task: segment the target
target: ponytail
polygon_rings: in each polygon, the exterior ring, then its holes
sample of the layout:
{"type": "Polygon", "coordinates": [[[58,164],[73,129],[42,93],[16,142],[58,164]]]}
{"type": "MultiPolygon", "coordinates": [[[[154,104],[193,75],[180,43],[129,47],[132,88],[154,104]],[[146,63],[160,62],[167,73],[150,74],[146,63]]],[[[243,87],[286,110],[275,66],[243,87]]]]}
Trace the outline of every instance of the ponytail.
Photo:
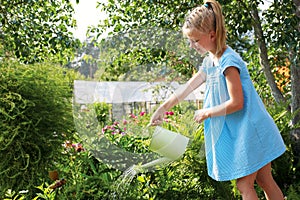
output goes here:
{"type": "Polygon", "coordinates": [[[206,4],[210,4],[211,8],[212,8],[215,20],[215,30],[214,30],[216,33],[217,46],[216,53],[217,57],[220,57],[223,52],[223,48],[225,47],[226,43],[226,31],[224,17],[222,13],[221,5],[216,1],[214,0],[206,0],[205,2],[206,4]]]}

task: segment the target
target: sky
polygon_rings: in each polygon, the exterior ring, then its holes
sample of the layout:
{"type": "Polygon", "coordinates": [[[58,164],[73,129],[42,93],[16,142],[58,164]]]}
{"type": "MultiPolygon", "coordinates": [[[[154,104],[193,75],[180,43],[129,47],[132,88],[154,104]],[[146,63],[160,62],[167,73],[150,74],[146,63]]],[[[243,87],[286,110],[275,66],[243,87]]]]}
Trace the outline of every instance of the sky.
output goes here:
{"type": "Polygon", "coordinates": [[[72,4],[73,2],[75,12],[74,17],[76,19],[77,23],[77,27],[73,32],[75,37],[83,41],[86,39],[86,33],[89,25],[90,26],[96,26],[99,22],[99,20],[103,19],[106,17],[105,13],[101,13],[99,8],[96,8],[97,4],[97,2],[106,2],[106,0],[80,0],[78,5],[77,3],[76,5],[76,0],[71,0],[72,4]]]}

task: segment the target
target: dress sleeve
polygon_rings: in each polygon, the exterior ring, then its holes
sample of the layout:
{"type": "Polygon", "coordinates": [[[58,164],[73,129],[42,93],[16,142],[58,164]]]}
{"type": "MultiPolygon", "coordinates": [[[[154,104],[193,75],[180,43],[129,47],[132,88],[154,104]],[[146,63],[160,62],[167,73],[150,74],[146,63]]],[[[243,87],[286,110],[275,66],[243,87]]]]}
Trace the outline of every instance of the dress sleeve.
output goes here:
{"type": "Polygon", "coordinates": [[[225,70],[229,67],[236,67],[238,70],[240,74],[242,69],[241,61],[239,57],[233,54],[226,54],[228,55],[224,56],[220,63],[221,69],[222,74],[224,74],[225,70]]]}

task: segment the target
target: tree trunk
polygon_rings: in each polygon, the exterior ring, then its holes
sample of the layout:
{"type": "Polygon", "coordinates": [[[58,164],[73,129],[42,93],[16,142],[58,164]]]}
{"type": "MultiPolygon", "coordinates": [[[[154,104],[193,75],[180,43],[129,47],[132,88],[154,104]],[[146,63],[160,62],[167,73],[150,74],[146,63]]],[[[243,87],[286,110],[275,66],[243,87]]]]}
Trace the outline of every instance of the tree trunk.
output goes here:
{"type": "MultiPolygon", "coordinates": [[[[292,125],[294,126],[298,123],[300,123],[300,86],[299,82],[300,78],[300,71],[299,58],[297,63],[292,63],[291,66],[291,91],[292,95],[291,100],[291,110],[293,114],[295,114],[292,120],[292,125]]],[[[295,142],[295,146],[294,151],[297,156],[300,157],[300,128],[296,128],[298,129],[293,130],[291,134],[295,142]]],[[[295,59],[296,55],[294,53],[296,52],[291,52],[290,55],[290,59],[295,59]]]]}
{"type": "Polygon", "coordinates": [[[285,102],[285,100],[281,92],[277,86],[275,81],[275,77],[271,71],[270,62],[269,64],[267,49],[264,38],[260,20],[258,13],[257,7],[252,7],[251,12],[251,16],[252,16],[254,20],[253,21],[254,32],[257,44],[259,48],[260,60],[261,65],[262,67],[268,83],[271,89],[271,92],[276,102],[285,102]]]}
{"type": "MultiPolygon", "coordinates": [[[[294,126],[299,123],[300,123],[300,83],[300,61],[299,57],[300,51],[299,53],[299,48],[298,46],[298,50],[297,47],[294,50],[290,48],[289,57],[289,58],[291,62],[291,91],[292,95],[291,100],[291,112],[295,114],[292,120],[292,125],[294,126]]],[[[294,129],[291,134],[292,138],[295,142],[294,149],[294,153],[296,157],[297,155],[298,160],[300,160],[300,128],[294,129]]],[[[298,18],[300,18],[300,0],[293,0],[297,9],[296,8],[296,13],[295,13],[298,18]]],[[[298,25],[298,29],[300,32],[300,21],[298,25]]]]}
{"type": "MultiPolygon", "coordinates": [[[[293,0],[294,3],[296,7],[296,9],[295,13],[298,18],[300,18],[300,0],[293,0]]],[[[299,21],[298,27],[299,28],[300,28],[300,23],[299,21]]],[[[300,31],[299,29],[298,28],[299,31],[300,31]]]]}

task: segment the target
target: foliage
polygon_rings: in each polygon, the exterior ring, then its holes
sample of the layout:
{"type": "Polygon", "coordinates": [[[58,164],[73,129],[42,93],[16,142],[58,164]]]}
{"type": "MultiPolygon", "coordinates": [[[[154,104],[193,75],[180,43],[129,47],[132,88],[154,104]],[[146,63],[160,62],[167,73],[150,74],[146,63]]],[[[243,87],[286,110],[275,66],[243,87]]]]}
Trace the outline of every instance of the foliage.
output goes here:
{"type": "MultiPolygon", "coordinates": [[[[138,199],[168,199],[172,198],[179,199],[187,199],[211,198],[222,199],[222,197],[230,197],[231,192],[229,183],[220,184],[218,185],[207,176],[205,161],[203,155],[203,141],[202,126],[189,123],[195,109],[195,106],[192,110],[190,104],[184,104],[174,108],[172,111],[167,111],[163,126],[168,129],[193,137],[192,143],[187,150],[183,158],[174,162],[167,166],[158,167],[154,172],[149,171],[138,175],[129,185],[119,185],[119,190],[110,191],[121,198],[119,199],[129,199],[133,198],[138,199]],[[189,132],[192,131],[193,135],[189,132]]],[[[132,144],[138,140],[127,140],[132,144]]],[[[141,118],[134,115],[134,119],[141,118]]],[[[121,177],[115,181],[119,183],[121,177]]],[[[109,199],[109,196],[104,199],[109,199]]]]}
{"type": "Polygon", "coordinates": [[[79,41],[74,39],[70,30],[75,27],[76,23],[72,18],[73,8],[69,0],[64,0],[63,1],[57,0],[46,1],[38,0],[26,0],[22,1],[18,0],[2,0],[0,8],[0,39],[2,46],[0,47],[3,52],[0,55],[2,57],[16,57],[26,63],[30,63],[39,62],[47,60],[57,60],[63,63],[70,62],[74,48],[79,47],[79,41]]]}
{"type": "Polygon", "coordinates": [[[114,144],[127,151],[138,153],[145,153],[149,152],[149,151],[148,147],[150,143],[149,136],[145,137],[144,139],[142,135],[140,135],[140,130],[138,133],[137,129],[141,129],[141,127],[146,127],[149,121],[149,115],[144,112],[140,112],[139,116],[133,115],[135,114],[130,114],[128,117],[123,119],[122,122],[115,121],[111,124],[109,124],[105,125],[102,129],[102,134],[104,134],[106,138],[107,138],[114,144]]]}
{"type": "MultiPolygon", "coordinates": [[[[199,152],[203,150],[203,127],[199,125],[191,127],[193,124],[188,123],[196,107],[188,103],[177,106],[173,110],[166,113],[165,123],[163,124],[165,128],[172,128],[193,138],[192,143],[187,150],[183,158],[167,166],[158,167],[155,171],[146,171],[137,175],[132,181],[124,182],[124,172],[113,169],[96,159],[87,151],[77,153],[72,150],[67,150],[65,163],[60,167],[62,176],[68,181],[61,189],[56,191],[57,197],[61,199],[67,199],[71,197],[78,199],[112,199],[117,195],[119,199],[161,199],[178,198],[199,199],[199,197],[221,199],[226,198],[231,196],[231,183],[217,183],[208,177],[206,171],[206,166],[204,158],[199,152]],[[193,137],[190,132],[196,130],[193,137]],[[189,129],[193,128],[195,130],[186,130],[189,129]]],[[[148,152],[149,138],[136,133],[134,127],[145,127],[149,121],[149,114],[139,111],[135,111],[139,114],[131,114],[121,121],[108,122],[102,129],[102,133],[114,143],[129,151],[136,152],[148,152]]]]}
{"type": "Polygon", "coordinates": [[[247,60],[251,60],[251,62],[249,62],[247,67],[250,74],[252,78],[252,81],[260,97],[261,97],[265,104],[266,106],[269,102],[270,103],[272,104],[274,101],[273,97],[271,95],[271,91],[264,74],[262,69],[260,65],[259,64],[259,59],[257,55],[258,54],[257,50],[253,50],[256,48],[254,47],[251,48],[253,49],[249,50],[254,52],[244,55],[247,60]]]}
{"type": "Polygon", "coordinates": [[[100,33],[107,28],[113,28],[113,32],[119,32],[125,29],[140,27],[146,25],[150,27],[153,26],[158,26],[173,29],[178,29],[178,23],[181,21],[179,20],[184,18],[186,11],[190,8],[199,3],[199,1],[154,1],[148,0],[144,1],[140,0],[136,1],[128,0],[120,2],[113,0],[106,3],[100,3],[104,11],[108,13],[108,18],[104,20],[102,24],[99,25],[98,30],[100,33]],[[131,24],[131,26],[124,26],[124,24],[131,24]]]}
{"type": "MultiPolygon", "coordinates": [[[[164,127],[194,138],[182,158],[166,166],[159,167],[154,171],[147,171],[137,174],[133,180],[122,185],[117,185],[122,178],[123,173],[98,160],[78,142],[83,142],[74,134],[70,99],[72,92],[73,73],[51,64],[26,66],[1,61],[0,69],[0,120],[3,125],[0,129],[1,160],[0,165],[0,197],[12,199],[32,198],[34,192],[37,199],[109,199],[119,193],[122,199],[239,199],[234,182],[216,182],[207,176],[206,167],[203,152],[203,125],[194,125],[192,119],[193,111],[198,108],[188,105],[181,105],[168,112],[164,127]],[[45,177],[46,172],[55,169],[67,182],[54,190],[49,187],[57,182],[45,177]],[[65,141],[65,146],[60,145],[65,141]]],[[[200,1],[165,1],[151,0],[137,1],[127,0],[121,1],[109,0],[102,9],[109,13],[109,18],[93,30],[100,34],[109,28],[113,28],[112,37],[99,46],[103,60],[100,60],[101,74],[94,74],[98,80],[159,80],[164,75],[172,79],[185,80],[191,76],[196,69],[195,65],[200,59],[186,50],[182,56],[177,48],[182,48],[183,43],[175,37],[171,37],[170,44],[164,43],[166,37],[162,35],[166,30],[179,31],[186,13],[200,1]],[[151,31],[141,32],[148,27],[151,31]],[[137,40],[133,42],[129,40],[133,37],[137,40]],[[180,44],[173,46],[178,40],[180,44]],[[155,75],[150,77],[155,69],[155,75]]],[[[58,59],[64,63],[70,59],[71,51],[77,44],[72,38],[68,28],[74,25],[70,16],[73,11],[68,1],[1,1],[0,10],[0,57],[16,57],[27,63],[58,59]]],[[[273,163],[273,171],[274,177],[289,199],[299,199],[299,163],[292,150],[294,143],[290,140],[289,132],[299,126],[288,126],[295,113],[286,112],[287,105],[274,105],[266,80],[262,72],[258,57],[258,50],[253,42],[252,29],[251,8],[264,1],[219,1],[223,6],[228,32],[228,44],[239,51],[248,64],[254,83],[280,130],[287,146],[287,152],[273,163]]],[[[270,62],[273,68],[298,62],[297,58],[291,57],[289,52],[299,52],[299,34],[292,1],[284,0],[273,2],[270,8],[262,13],[263,25],[267,42],[270,62]]],[[[136,134],[134,127],[145,127],[149,120],[149,113],[133,114],[125,121],[120,122],[107,120],[109,105],[100,103],[94,105],[105,136],[113,143],[131,152],[148,152],[149,138],[136,134]]],[[[286,97],[290,99],[290,86],[288,83],[284,89],[286,97]]],[[[262,191],[257,189],[262,196],[262,191]]]]}
{"type": "Polygon", "coordinates": [[[82,151],[78,152],[71,149],[66,149],[63,156],[65,160],[62,164],[56,167],[60,170],[61,176],[67,181],[65,185],[58,189],[54,191],[59,199],[68,199],[72,198],[77,199],[101,199],[100,197],[104,195],[113,180],[113,177],[120,173],[111,168],[106,165],[101,163],[92,156],[92,154],[87,151],[82,151]]]}
{"type": "MultiPolygon", "coordinates": [[[[275,49],[279,50],[274,56],[280,57],[284,52],[284,58],[287,58],[289,53],[294,52],[294,53],[299,52],[300,42],[299,23],[299,19],[296,15],[296,7],[292,1],[284,0],[276,1],[271,5],[269,9],[263,12],[263,17],[266,21],[266,24],[264,24],[264,30],[267,36],[266,38],[269,45],[274,45],[275,49]]],[[[292,62],[296,62],[297,58],[293,58],[296,60],[289,60],[292,62]]],[[[286,60],[279,59],[284,62],[286,60]]],[[[298,57],[299,60],[299,55],[298,57]]]]}
{"type": "Polygon", "coordinates": [[[90,78],[94,78],[94,74],[97,70],[97,64],[98,66],[97,60],[99,57],[100,50],[97,46],[95,41],[94,41],[90,38],[88,38],[76,51],[76,57],[72,62],[67,65],[70,69],[71,68],[78,70],[81,74],[83,74],[87,80],[90,78]]]}
{"type": "MultiPolygon", "coordinates": [[[[70,141],[66,141],[64,150],[61,155],[63,162],[57,163],[54,169],[59,172],[59,176],[63,178],[66,182],[58,187],[52,189],[50,188],[51,184],[52,186],[50,178],[45,180],[46,183],[37,187],[39,190],[36,195],[35,199],[68,199],[72,198],[77,199],[101,199],[101,198],[107,190],[113,179],[113,177],[120,173],[116,171],[101,163],[94,158],[91,153],[83,149],[79,150],[73,147],[77,145],[70,141]]],[[[80,140],[77,136],[76,141],[80,140]]]]}
{"type": "Polygon", "coordinates": [[[18,193],[10,189],[6,191],[4,200],[21,200],[25,199],[22,195],[23,193],[27,193],[27,191],[19,191],[18,193]]]}
{"type": "Polygon", "coordinates": [[[96,73],[95,77],[97,80],[112,81],[155,81],[169,80],[185,81],[196,71],[196,67],[202,59],[195,56],[196,52],[190,50],[186,44],[186,40],[182,38],[182,34],[173,30],[156,27],[141,27],[141,28],[124,32],[117,33],[113,36],[105,39],[99,43],[100,53],[98,62],[99,64],[99,72],[96,73]]]}
{"type": "Polygon", "coordinates": [[[58,66],[47,64],[42,64],[31,66],[18,64],[14,62],[0,62],[0,69],[1,73],[0,78],[0,119],[1,123],[0,132],[0,150],[2,157],[0,164],[0,171],[1,177],[0,182],[2,195],[8,189],[17,190],[30,188],[37,184],[40,184],[47,169],[55,164],[61,158],[60,153],[62,149],[62,143],[68,138],[72,138],[72,133],[74,129],[71,106],[72,88],[72,83],[75,77],[75,74],[58,66]]]}
{"type": "MultiPolygon", "coordinates": [[[[180,133],[191,136],[192,131],[194,139],[185,154],[183,158],[168,165],[158,169],[154,172],[145,172],[137,175],[132,181],[130,185],[116,186],[122,176],[116,176],[113,180],[115,183],[109,189],[105,195],[100,198],[108,200],[111,194],[119,194],[121,199],[129,199],[133,198],[144,199],[164,199],[175,198],[179,199],[183,198],[194,199],[232,199],[239,198],[239,194],[236,190],[234,182],[215,182],[207,176],[206,167],[203,152],[203,144],[202,125],[195,126],[191,121],[192,111],[198,108],[188,105],[181,105],[166,113],[167,118],[164,120],[168,123],[164,124],[166,128],[176,128],[180,133]]],[[[287,115],[287,111],[285,109],[286,105],[278,105],[274,107],[268,107],[269,112],[275,120],[284,138],[287,148],[287,152],[273,163],[273,173],[275,179],[283,190],[285,194],[289,194],[292,198],[296,193],[298,174],[296,168],[297,163],[293,163],[293,154],[291,151],[292,142],[289,138],[289,132],[292,127],[286,126],[292,117],[291,115],[287,115]]],[[[110,135],[119,139],[121,136],[124,140],[120,144],[126,147],[136,147],[131,149],[135,151],[145,147],[137,145],[139,140],[136,139],[136,135],[128,133],[126,138],[124,134],[114,134],[110,135]]],[[[130,115],[131,120],[128,124],[137,122],[146,123],[140,115],[130,115]]],[[[115,123],[120,130],[124,130],[124,124],[115,123]]],[[[260,196],[264,195],[261,189],[257,187],[260,196]]],[[[113,132],[106,132],[110,134],[113,132]]]]}
{"type": "Polygon", "coordinates": [[[105,123],[109,121],[110,117],[111,105],[104,102],[97,102],[93,104],[95,105],[94,106],[98,122],[103,126],[105,123]]]}
{"type": "Polygon", "coordinates": [[[298,181],[298,185],[294,184],[294,186],[291,186],[288,191],[287,199],[295,199],[295,200],[300,198],[299,191],[300,193],[300,184],[298,181]]]}
{"type": "Polygon", "coordinates": [[[108,18],[103,21],[97,28],[91,29],[92,32],[97,32],[99,36],[100,34],[108,29],[112,31],[109,38],[105,39],[100,45],[101,52],[100,57],[99,72],[96,77],[99,80],[113,81],[120,80],[143,81],[161,81],[166,79],[170,80],[185,81],[196,71],[201,59],[197,56],[195,51],[190,51],[183,38],[178,24],[182,20],[185,14],[185,10],[192,5],[196,5],[196,1],[173,1],[169,2],[155,1],[129,1],[110,1],[106,3],[99,3],[99,7],[108,13],[108,18]]]}
{"type": "MultiPolygon", "coordinates": [[[[259,51],[257,44],[253,42],[254,37],[253,32],[253,28],[255,23],[251,14],[253,10],[260,9],[263,5],[265,8],[261,13],[261,22],[263,34],[262,42],[267,42],[268,53],[271,64],[271,70],[281,67],[280,63],[286,63],[287,57],[294,66],[299,62],[299,42],[298,19],[296,15],[296,9],[293,1],[284,0],[271,2],[269,6],[265,6],[266,2],[260,0],[252,1],[234,1],[220,0],[225,18],[228,40],[228,44],[238,51],[244,57],[246,62],[254,68],[252,77],[259,81],[259,90],[265,93],[262,97],[273,98],[270,94],[268,96],[265,91],[270,91],[269,85],[273,85],[273,83],[264,84],[266,76],[262,70],[262,67],[258,59],[259,51]],[[284,24],[283,28],[277,24],[284,24]],[[238,7],[242,9],[234,9],[238,7]]],[[[109,34],[114,36],[120,34],[124,34],[133,30],[151,27],[157,27],[179,31],[184,20],[184,16],[194,7],[202,3],[198,1],[163,1],[156,0],[136,1],[128,0],[120,2],[113,0],[106,3],[100,3],[101,9],[108,14],[108,18],[104,20],[95,28],[90,30],[100,34],[109,29],[109,34]]],[[[118,72],[123,69],[122,60],[115,59],[119,64],[110,66],[108,70],[118,72]]],[[[290,91],[291,84],[287,84],[284,91],[290,91]]],[[[135,37],[130,39],[139,40],[142,44],[144,39],[135,37]]],[[[128,60],[136,58],[136,54],[132,54],[128,60]]],[[[152,39],[159,40],[160,36],[156,38],[153,36],[152,39]]],[[[179,68],[185,68],[181,64],[179,68]]],[[[286,99],[291,98],[288,94],[286,99]]],[[[152,58],[148,55],[147,58],[152,58]]],[[[153,49],[150,51],[157,51],[153,49]]],[[[285,95],[289,93],[282,93],[285,95]]]]}
{"type": "Polygon", "coordinates": [[[295,185],[299,184],[299,180],[300,176],[299,170],[300,168],[299,163],[294,154],[293,149],[292,149],[295,141],[291,140],[290,136],[290,132],[294,129],[299,128],[300,123],[295,126],[291,126],[291,119],[293,118],[293,114],[289,113],[286,108],[289,104],[276,104],[273,106],[268,106],[268,110],[274,119],[280,131],[286,145],[287,150],[286,150],[285,154],[273,162],[273,172],[275,180],[277,181],[279,185],[283,190],[287,190],[295,184],[295,185]]]}
{"type": "Polygon", "coordinates": [[[52,192],[52,189],[48,187],[44,187],[44,182],[42,185],[38,186],[37,185],[37,189],[38,189],[44,193],[37,193],[37,195],[33,200],[41,199],[50,200],[55,200],[56,193],[52,192]]]}
{"type": "MultiPolygon", "coordinates": [[[[165,128],[172,128],[177,131],[192,138],[191,142],[182,158],[167,165],[159,166],[155,170],[143,171],[134,176],[132,180],[124,179],[124,172],[117,170],[98,160],[88,151],[77,142],[81,142],[77,136],[72,142],[66,141],[63,150],[60,155],[60,162],[51,168],[59,171],[60,177],[65,179],[67,183],[58,188],[54,189],[48,189],[51,184],[51,180],[45,178],[45,184],[38,186],[41,192],[36,192],[40,199],[110,199],[114,198],[123,199],[205,199],[239,199],[240,197],[234,182],[217,182],[208,177],[204,156],[203,145],[204,140],[202,124],[197,124],[191,123],[194,110],[198,108],[189,103],[182,104],[167,112],[164,125],[165,128]]],[[[288,198],[293,199],[297,199],[299,191],[299,175],[293,162],[293,155],[290,150],[291,144],[288,135],[290,127],[286,125],[289,120],[292,116],[289,116],[284,108],[287,105],[278,105],[267,108],[276,122],[284,138],[287,148],[287,152],[273,163],[273,171],[274,177],[288,198]]],[[[123,121],[107,122],[103,134],[113,142],[124,147],[129,151],[140,152],[145,152],[149,144],[146,137],[142,138],[138,135],[131,132],[135,126],[143,127],[148,123],[149,115],[143,112],[135,111],[137,114],[131,114],[123,121]]],[[[260,188],[256,188],[260,196],[264,195],[260,188]]]]}

